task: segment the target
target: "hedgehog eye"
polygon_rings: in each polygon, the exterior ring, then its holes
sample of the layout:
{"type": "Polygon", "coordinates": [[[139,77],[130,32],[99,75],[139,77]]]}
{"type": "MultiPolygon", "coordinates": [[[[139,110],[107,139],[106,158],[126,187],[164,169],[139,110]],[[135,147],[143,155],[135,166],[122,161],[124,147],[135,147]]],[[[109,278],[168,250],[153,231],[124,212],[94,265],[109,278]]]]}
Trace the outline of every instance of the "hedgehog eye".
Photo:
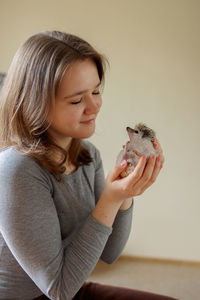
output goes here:
{"type": "Polygon", "coordinates": [[[135,133],[138,134],[139,133],[138,130],[135,130],[135,133]]]}

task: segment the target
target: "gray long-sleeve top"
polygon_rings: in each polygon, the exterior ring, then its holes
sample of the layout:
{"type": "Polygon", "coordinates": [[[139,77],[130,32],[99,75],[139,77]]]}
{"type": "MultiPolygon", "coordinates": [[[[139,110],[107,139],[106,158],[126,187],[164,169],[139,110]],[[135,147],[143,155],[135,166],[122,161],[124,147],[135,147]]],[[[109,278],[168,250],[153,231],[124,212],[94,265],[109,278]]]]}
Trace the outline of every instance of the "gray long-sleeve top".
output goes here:
{"type": "Polygon", "coordinates": [[[116,217],[112,228],[106,226],[92,217],[91,213],[97,202],[104,186],[104,177],[102,163],[99,152],[91,143],[84,141],[94,161],[88,165],[80,167],[73,173],[69,175],[64,174],[60,183],[33,157],[21,154],[11,147],[0,152],[0,299],[25,300],[30,300],[44,293],[49,299],[65,300],[72,299],[86,280],[100,258],[106,262],[111,263],[118,258],[129,236],[132,218],[132,207],[125,211],[119,211],[116,217]]]}

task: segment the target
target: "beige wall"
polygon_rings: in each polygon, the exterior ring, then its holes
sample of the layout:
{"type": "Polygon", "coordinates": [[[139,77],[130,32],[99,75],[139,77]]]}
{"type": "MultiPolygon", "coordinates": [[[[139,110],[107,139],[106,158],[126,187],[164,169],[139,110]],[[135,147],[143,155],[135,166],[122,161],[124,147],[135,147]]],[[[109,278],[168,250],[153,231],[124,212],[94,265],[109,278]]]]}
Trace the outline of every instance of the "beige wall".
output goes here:
{"type": "Polygon", "coordinates": [[[200,241],[199,237],[200,219],[200,157],[199,153],[200,145],[200,37],[200,1],[190,0],[92,0],[77,1],[69,0],[0,0],[0,34],[1,38],[0,55],[0,71],[6,71],[13,55],[20,43],[30,35],[39,31],[49,29],[55,29],[67,31],[81,36],[89,41],[101,51],[106,54],[110,62],[104,94],[104,104],[98,120],[96,133],[92,140],[101,150],[106,172],[110,169],[121,146],[128,139],[124,127],[133,125],[139,121],[143,121],[156,130],[165,152],[166,164],[154,186],[143,195],[135,199],[134,226],[128,243],[124,251],[125,254],[200,261],[200,241]]]}

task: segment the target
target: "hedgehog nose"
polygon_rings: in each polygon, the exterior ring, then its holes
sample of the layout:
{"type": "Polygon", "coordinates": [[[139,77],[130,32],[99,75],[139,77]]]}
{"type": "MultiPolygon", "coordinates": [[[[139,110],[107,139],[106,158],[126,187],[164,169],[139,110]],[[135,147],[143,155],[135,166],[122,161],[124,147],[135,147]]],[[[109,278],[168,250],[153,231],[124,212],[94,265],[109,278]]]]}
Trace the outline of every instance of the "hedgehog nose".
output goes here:
{"type": "Polygon", "coordinates": [[[129,127],[126,127],[127,132],[132,133],[138,133],[138,131],[129,127]]]}
{"type": "Polygon", "coordinates": [[[129,127],[126,127],[127,132],[133,132],[133,129],[129,127]]]}

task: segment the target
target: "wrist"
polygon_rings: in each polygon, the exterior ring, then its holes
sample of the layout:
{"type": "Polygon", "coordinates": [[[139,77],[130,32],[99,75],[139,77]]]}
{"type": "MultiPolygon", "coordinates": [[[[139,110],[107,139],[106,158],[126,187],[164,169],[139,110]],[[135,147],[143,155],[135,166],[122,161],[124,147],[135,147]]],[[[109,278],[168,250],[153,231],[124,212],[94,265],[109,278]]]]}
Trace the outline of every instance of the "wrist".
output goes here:
{"type": "Polygon", "coordinates": [[[119,201],[117,201],[114,199],[107,196],[106,193],[103,192],[92,213],[92,216],[98,221],[102,223],[107,226],[111,227],[112,226],[118,211],[123,203],[123,200],[119,201]]]}
{"type": "Polygon", "coordinates": [[[124,200],[119,209],[120,210],[127,210],[131,207],[133,202],[133,198],[128,198],[124,200]]]}

